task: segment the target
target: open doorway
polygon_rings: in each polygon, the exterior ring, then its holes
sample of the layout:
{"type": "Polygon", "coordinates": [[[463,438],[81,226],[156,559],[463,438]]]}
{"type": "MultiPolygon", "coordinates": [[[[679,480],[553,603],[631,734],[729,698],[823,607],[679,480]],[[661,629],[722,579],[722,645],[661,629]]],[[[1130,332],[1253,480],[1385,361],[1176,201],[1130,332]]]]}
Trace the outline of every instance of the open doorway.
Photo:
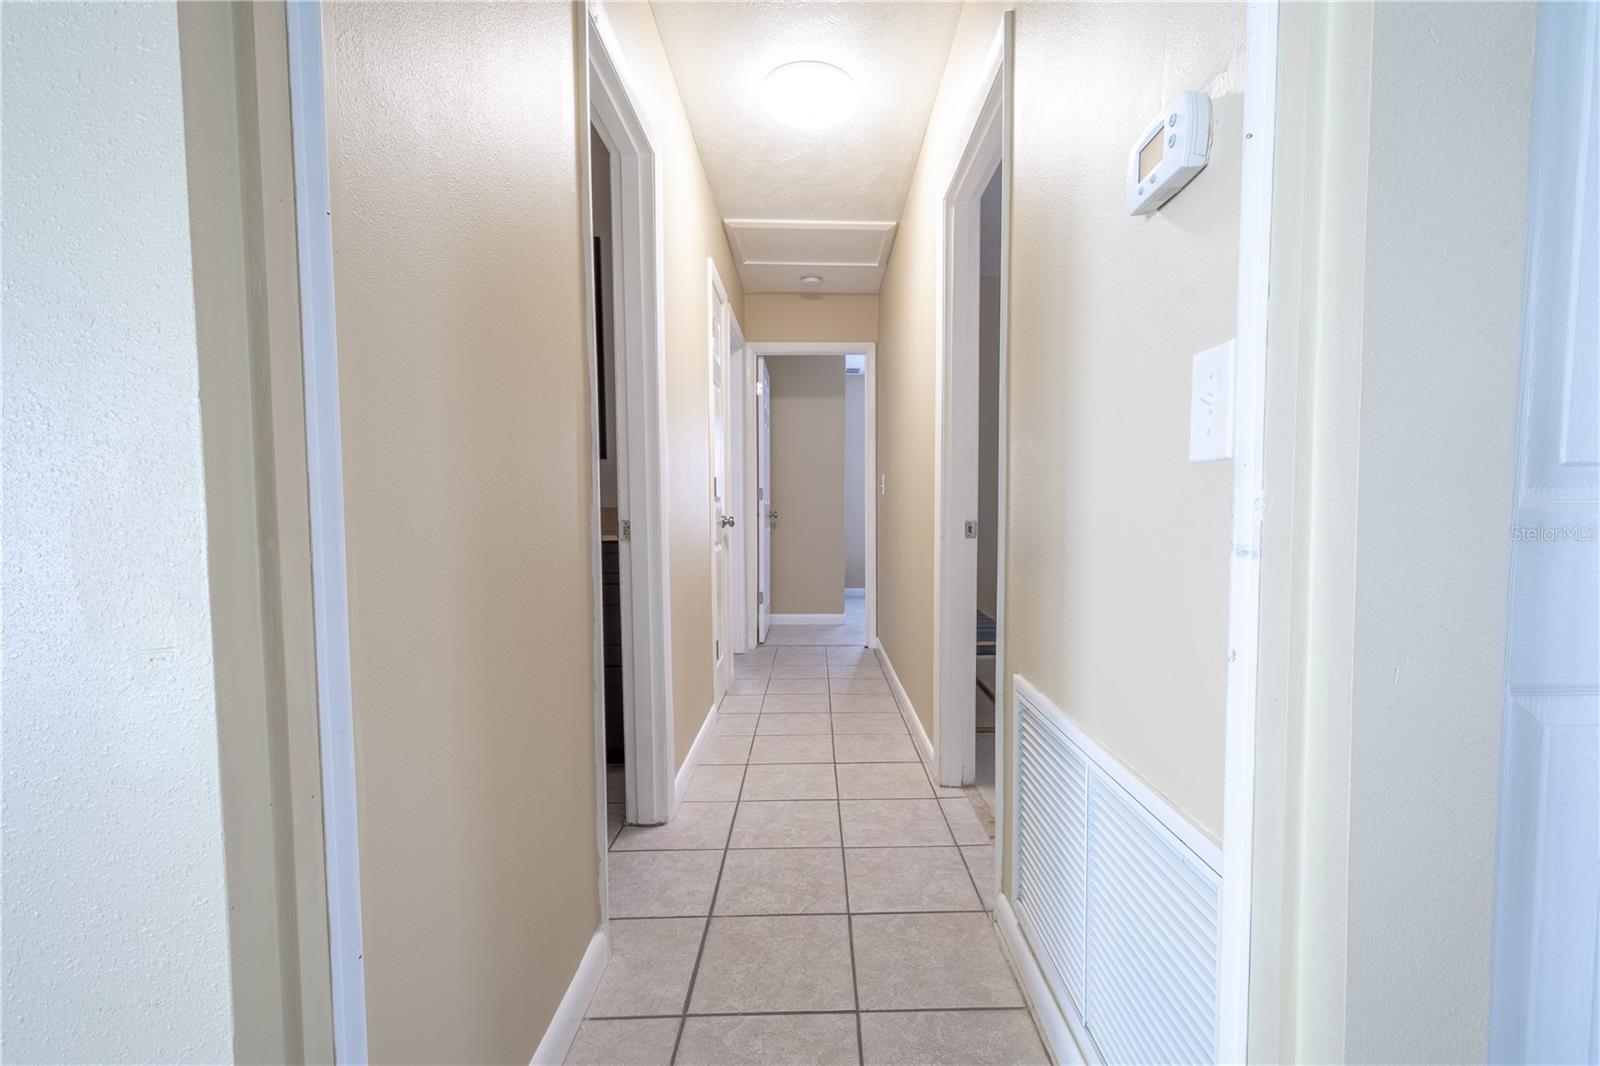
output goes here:
{"type": "Polygon", "coordinates": [[[657,289],[659,263],[658,172],[656,156],[599,27],[590,20],[589,55],[590,120],[588,205],[590,270],[592,447],[595,474],[596,716],[598,784],[603,846],[608,845],[623,823],[660,824],[670,815],[674,770],[674,749],[667,665],[670,660],[670,604],[665,574],[662,388],[665,378],[657,289]]]}
{"type": "Polygon", "coordinates": [[[745,537],[755,579],[748,595],[760,644],[870,646],[875,616],[875,401],[873,379],[874,344],[764,342],[748,344],[750,433],[750,510],[756,517],[745,537]]]}
{"type": "Polygon", "coordinates": [[[1002,171],[997,166],[981,196],[979,207],[979,266],[978,287],[977,536],[974,715],[974,783],[992,818],[996,802],[996,674],[1000,581],[998,541],[1000,497],[999,418],[1000,414],[1001,204],[1002,171]]]}

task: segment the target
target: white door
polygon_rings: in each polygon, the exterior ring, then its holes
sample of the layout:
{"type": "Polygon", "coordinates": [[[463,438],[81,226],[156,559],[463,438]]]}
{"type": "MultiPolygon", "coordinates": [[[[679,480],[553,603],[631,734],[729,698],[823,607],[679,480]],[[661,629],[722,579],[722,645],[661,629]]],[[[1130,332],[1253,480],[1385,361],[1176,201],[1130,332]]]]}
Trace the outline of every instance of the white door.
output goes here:
{"type": "Polygon", "coordinates": [[[736,520],[730,513],[729,501],[733,498],[728,476],[729,420],[729,306],[725,294],[712,269],[710,331],[712,522],[713,633],[715,693],[719,700],[731,684],[733,674],[731,633],[731,565],[732,551],[730,529],[736,520]]]}
{"type": "Polygon", "coordinates": [[[758,431],[757,497],[759,529],[758,560],[758,641],[765,642],[771,626],[771,556],[772,524],[776,516],[771,494],[771,386],[767,364],[764,358],[759,360],[757,389],[758,431]]]}
{"type": "Polygon", "coordinates": [[[1600,243],[1600,4],[1541,4],[1536,57],[1530,225],[1517,473],[1512,521],[1490,1055],[1495,1062],[1600,1062],[1600,538],[1600,348],[1597,344],[1597,247],[1600,243]]]}

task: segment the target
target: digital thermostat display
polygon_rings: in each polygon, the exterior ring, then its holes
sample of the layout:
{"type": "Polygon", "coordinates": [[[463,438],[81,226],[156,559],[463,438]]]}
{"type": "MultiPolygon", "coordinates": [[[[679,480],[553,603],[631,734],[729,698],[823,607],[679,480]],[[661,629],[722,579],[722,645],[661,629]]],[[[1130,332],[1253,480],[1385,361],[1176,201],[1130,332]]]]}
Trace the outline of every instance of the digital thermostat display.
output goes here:
{"type": "Polygon", "coordinates": [[[1157,210],[1205,167],[1208,159],[1211,119],[1210,99],[1204,93],[1189,91],[1174,99],[1146,126],[1129,155],[1127,205],[1130,215],[1146,214],[1157,210]]]}

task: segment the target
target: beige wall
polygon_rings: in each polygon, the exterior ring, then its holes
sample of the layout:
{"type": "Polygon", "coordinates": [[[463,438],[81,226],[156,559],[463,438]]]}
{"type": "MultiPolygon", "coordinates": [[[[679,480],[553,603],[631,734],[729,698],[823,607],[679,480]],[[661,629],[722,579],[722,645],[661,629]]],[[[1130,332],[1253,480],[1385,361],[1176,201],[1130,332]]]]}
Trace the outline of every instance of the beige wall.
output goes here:
{"type": "Polygon", "coordinates": [[[837,614],[844,610],[845,539],[844,535],[845,385],[844,356],[782,356],[767,359],[772,389],[772,504],[781,516],[772,529],[772,609],[774,614],[837,614]]]}
{"type": "Polygon", "coordinates": [[[1231,464],[1187,462],[1191,355],[1234,336],[1238,228],[1243,5],[1082,5],[1023,5],[1017,10],[1009,320],[1010,499],[1005,621],[1007,670],[1025,676],[1135,773],[1210,834],[1220,837],[1231,464]],[[1194,88],[1213,97],[1213,141],[1209,166],[1156,215],[1130,218],[1124,205],[1128,140],[1167,99],[1194,88]]]}
{"type": "Polygon", "coordinates": [[[1319,45],[1288,54],[1309,85],[1287,78],[1295,127],[1311,130],[1307,160],[1279,181],[1280,200],[1306,208],[1288,219],[1305,233],[1301,257],[1274,264],[1274,288],[1300,291],[1302,332],[1280,340],[1302,376],[1295,494],[1306,517],[1295,578],[1298,688],[1291,693],[1287,785],[1293,804],[1285,830],[1288,896],[1282,985],[1289,989],[1276,1045],[1260,1047],[1262,1058],[1363,1062],[1481,1061],[1486,1058],[1507,570],[1523,287],[1534,6],[1398,4],[1328,9],[1308,28],[1297,11],[1285,26],[1319,45]],[[1418,186],[1407,161],[1449,151],[1450,137],[1423,117],[1445,107],[1475,114],[1478,163],[1456,182],[1418,186]]]}
{"type": "Polygon", "coordinates": [[[709,359],[710,334],[707,259],[712,258],[735,313],[751,339],[743,314],[744,297],[736,269],[649,3],[614,3],[603,8],[622,48],[621,65],[639,107],[646,112],[662,170],[667,344],[668,522],[673,694],[676,754],[680,764],[685,757],[715,699],[713,672],[709,359]]]}
{"type": "Polygon", "coordinates": [[[567,5],[331,4],[330,137],[367,1007],[373,1061],[525,1062],[532,1055],[598,923],[592,617],[589,434],[576,90],[575,11],[567,5]]]}
{"type": "Polygon", "coordinates": [[[1001,24],[1005,5],[967,3],[963,9],[917,163],[880,294],[877,357],[877,463],[885,491],[878,497],[877,542],[894,548],[877,553],[877,634],[924,728],[932,735],[933,687],[935,372],[936,295],[942,273],[935,244],[942,221],[942,200],[968,131],[962,129],[984,74],[983,63],[1001,24]]]}
{"type": "Polygon", "coordinates": [[[873,341],[878,337],[879,299],[877,295],[841,294],[752,293],[745,295],[744,312],[741,321],[748,341],[786,342],[791,341],[840,342],[873,341]]]}

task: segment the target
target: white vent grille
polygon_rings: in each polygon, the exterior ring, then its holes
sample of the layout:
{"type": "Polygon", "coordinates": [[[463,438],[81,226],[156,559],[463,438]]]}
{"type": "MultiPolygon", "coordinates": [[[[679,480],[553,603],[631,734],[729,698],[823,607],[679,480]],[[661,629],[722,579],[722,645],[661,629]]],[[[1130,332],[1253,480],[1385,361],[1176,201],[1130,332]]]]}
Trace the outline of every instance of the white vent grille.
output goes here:
{"type": "Polygon", "coordinates": [[[1220,855],[1194,829],[1022,680],[1015,679],[1015,716],[1018,738],[1016,907],[1018,922],[1063,1007],[1083,1029],[1104,1061],[1115,1063],[1204,1063],[1215,1059],[1220,855]]]}

